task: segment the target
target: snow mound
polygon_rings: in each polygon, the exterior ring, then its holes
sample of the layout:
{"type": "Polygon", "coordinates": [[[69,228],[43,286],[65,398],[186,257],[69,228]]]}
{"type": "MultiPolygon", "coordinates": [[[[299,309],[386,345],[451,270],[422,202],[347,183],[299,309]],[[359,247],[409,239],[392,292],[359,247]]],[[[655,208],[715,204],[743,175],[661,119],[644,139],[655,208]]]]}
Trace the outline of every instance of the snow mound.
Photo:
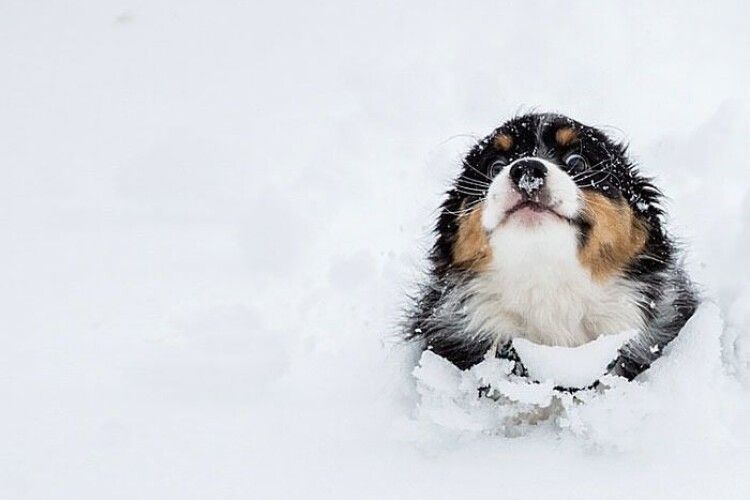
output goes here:
{"type": "MultiPolygon", "coordinates": [[[[582,441],[596,447],[602,446],[626,450],[650,447],[654,441],[678,447],[695,446],[700,442],[731,444],[734,411],[729,411],[740,398],[740,387],[722,369],[720,339],[723,326],[718,307],[712,304],[703,304],[677,338],[647,372],[633,382],[614,376],[601,376],[599,387],[570,393],[554,390],[555,385],[561,380],[581,382],[583,375],[589,375],[595,371],[571,371],[555,382],[552,377],[540,376],[541,383],[512,375],[513,361],[489,358],[467,370],[461,371],[449,362],[429,351],[424,352],[414,373],[420,398],[418,419],[453,432],[518,436],[539,432],[550,432],[561,437],[582,441]]],[[[569,359],[574,354],[590,363],[586,368],[592,368],[604,361],[606,353],[626,338],[620,334],[579,353],[560,351],[563,358],[569,359]]],[[[539,376],[561,364],[544,364],[555,350],[530,348],[519,354],[523,360],[525,354],[539,376]]],[[[522,342],[522,349],[530,347],[522,342]]]]}
{"type": "Polygon", "coordinates": [[[518,338],[513,341],[513,346],[518,354],[532,379],[538,381],[552,381],[556,387],[584,388],[592,384],[605,373],[608,366],[616,357],[621,346],[633,337],[636,332],[629,331],[613,335],[604,335],[592,341],[578,347],[547,346],[536,344],[526,339],[518,338]]]}

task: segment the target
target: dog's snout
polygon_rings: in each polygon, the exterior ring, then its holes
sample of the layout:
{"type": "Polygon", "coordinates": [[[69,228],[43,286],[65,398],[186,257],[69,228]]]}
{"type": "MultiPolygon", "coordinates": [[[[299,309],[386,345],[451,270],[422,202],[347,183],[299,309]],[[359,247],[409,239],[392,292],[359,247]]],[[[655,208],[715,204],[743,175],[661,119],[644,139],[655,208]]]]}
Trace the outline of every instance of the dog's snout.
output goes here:
{"type": "Polygon", "coordinates": [[[509,176],[515,187],[524,194],[530,196],[539,191],[544,184],[545,179],[548,169],[541,161],[532,159],[520,160],[513,164],[509,172],[509,176]]]}

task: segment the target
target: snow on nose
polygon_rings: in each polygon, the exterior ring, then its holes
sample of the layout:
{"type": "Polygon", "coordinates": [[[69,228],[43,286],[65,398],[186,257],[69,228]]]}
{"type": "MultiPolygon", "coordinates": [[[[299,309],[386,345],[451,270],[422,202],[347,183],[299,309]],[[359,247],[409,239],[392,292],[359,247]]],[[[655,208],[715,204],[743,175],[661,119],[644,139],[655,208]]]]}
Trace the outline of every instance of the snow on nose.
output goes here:
{"type": "Polygon", "coordinates": [[[538,190],[544,183],[544,178],[540,177],[532,177],[528,175],[524,174],[519,181],[517,185],[519,189],[530,195],[538,190]]]}
{"type": "Polygon", "coordinates": [[[530,197],[539,191],[544,184],[548,169],[541,161],[533,159],[525,159],[517,162],[510,169],[509,175],[514,187],[526,197],[530,197]]]}

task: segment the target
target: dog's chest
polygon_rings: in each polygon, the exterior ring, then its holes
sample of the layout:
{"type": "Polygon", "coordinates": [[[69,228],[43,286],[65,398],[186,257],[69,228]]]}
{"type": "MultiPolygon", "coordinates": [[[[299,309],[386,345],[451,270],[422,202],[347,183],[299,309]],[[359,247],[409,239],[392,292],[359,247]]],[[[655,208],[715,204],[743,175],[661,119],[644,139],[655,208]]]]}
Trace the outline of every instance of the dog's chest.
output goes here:
{"type": "Polygon", "coordinates": [[[578,346],[604,334],[611,334],[641,327],[642,320],[635,290],[623,279],[613,279],[605,283],[599,283],[593,280],[589,271],[580,264],[576,251],[576,241],[561,233],[556,239],[542,241],[514,241],[512,236],[504,235],[503,246],[493,245],[493,268],[482,276],[473,287],[473,298],[468,311],[473,317],[470,321],[474,327],[500,338],[524,337],[534,342],[547,345],[578,346]]]}

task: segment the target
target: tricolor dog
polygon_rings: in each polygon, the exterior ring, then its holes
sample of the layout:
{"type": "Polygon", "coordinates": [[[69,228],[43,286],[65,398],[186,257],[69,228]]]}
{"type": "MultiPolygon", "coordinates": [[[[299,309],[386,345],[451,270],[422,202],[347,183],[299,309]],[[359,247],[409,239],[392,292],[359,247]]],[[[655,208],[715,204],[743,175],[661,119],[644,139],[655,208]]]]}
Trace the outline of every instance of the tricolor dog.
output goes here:
{"type": "Polygon", "coordinates": [[[627,157],[626,147],[611,140],[603,132],[560,115],[534,113],[513,118],[475,145],[464,159],[462,171],[445,197],[435,226],[436,240],[431,250],[429,274],[409,314],[406,335],[463,369],[480,362],[487,354],[514,357],[510,342],[519,336],[539,344],[576,347],[603,335],[632,330],[639,332],[610,364],[610,372],[632,379],[652,364],[692,315],[697,305],[696,294],[680,263],[677,248],[665,230],[659,190],[627,157]]]}

